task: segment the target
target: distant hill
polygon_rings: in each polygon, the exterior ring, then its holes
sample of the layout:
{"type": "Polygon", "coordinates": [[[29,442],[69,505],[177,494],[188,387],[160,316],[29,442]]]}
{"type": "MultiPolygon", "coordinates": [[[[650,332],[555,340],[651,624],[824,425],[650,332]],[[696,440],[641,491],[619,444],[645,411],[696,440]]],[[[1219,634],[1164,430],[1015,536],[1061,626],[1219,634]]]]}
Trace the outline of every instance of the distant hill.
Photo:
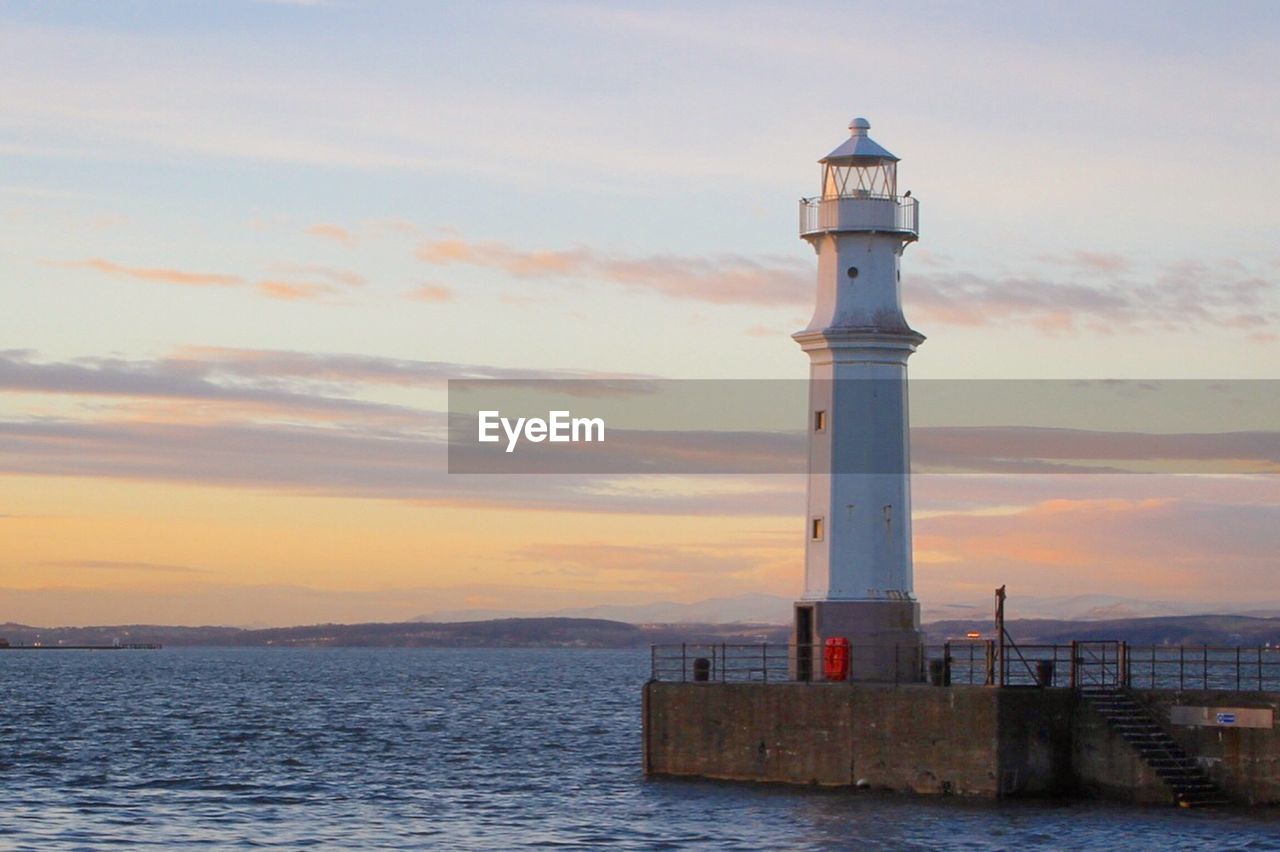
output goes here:
{"type": "MultiPolygon", "coordinates": [[[[630,605],[604,605],[541,611],[484,610],[476,609],[438,611],[422,615],[413,620],[427,622],[459,622],[517,618],[549,617],[605,619],[635,624],[714,624],[753,623],[785,625],[791,622],[794,602],[792,598],[760,593],[749,593],[735,596],[716,597],[689,603],[664,601],[630,605]]],[[[1053,597],[1019,596],[1010,599],[1010,614],[1020,618],[1078,621],[1108,621],[1154,617],[1211,614],[1228,614],[1264,617],[1280,616],[1280,604],[1256,601],[1231,603],[1190,603],[1150,600],[1098,594],[1053,597]]],[[[991,620],[992,601],[983,599],[975,603],[923,603],[922,617],[926,622],[963,620],[991,620]]]]}
{"type": "Polygon", "coordinates": [[[524,618],[448,623],[403,622],[399,623],[331,624],[251,630],[222,627],[178,627],[134,625],[70,628],[40,628],[9,623],[0,626],[0,636],[13,644],[76,645],[126,643],[158,643],[170,646],[262,647],[555,647],[634,648],[656,643],[699,642],[757,643],[786,641],[789,629],[775,625],[637,625],[601,619],[547,618],[524,618]]]}
{"type": "Polygon", "coordinates": [[[539,617],[604,619],[636,624],[730,624],[737,623],[788,624],[792,619],[793,599],[762,593],[747,593],[741,595],[712,598],[690,603],[664,601],[631,605],[603,605],[569,608],[535,613],[506,610],[449,610],[425,614],[413,620],[427,622],[450,622],[539,617]]]}
{"type": "MultiPolygon", "coordinates": [[[[14,644],[66,644],[159,643],[169,646],[314,647],[547,647],[636,648],[651,644],[724,642],[731,643],[787,642],[790,631],[787,625],[765,624],[654,623],[640,625],[605,619],[547,617],[458,622],[418,622],[314,625],[265,629],[131,625],[73,628],[41,628],[9,623],[0,626],[0,637],[14,644]]],[[[1073,640],[1116,639],[1136,644],[1280,645],[1280,618],[1225,615],[1194,615],[1088,621],[1037,619],[1009,620],[1006,626],[1016,641],[1065,644],[1073,640]]],[[[985,639],[993,636],[990,618],[937,621],[925,625],[928,641],[935,644],[963,638],[968,631],[979,631],[985,639]]]]}
{"type": "MultiPolygon", "coordinates": [[[[1005,627],[1016,642],[1065,644],[1075,640],[1121,640],[1140,645],[1218,645],[1235,646],[1280,645],[1280,618],[1231,615],[1184,615],[1175,616],[1087,621],[1036,619],[1008,620],[1005,627]]],[[[981,619],[940,621],[925,625],[929,643],[936,643],[965,636],[967,631],[980,631],[985,638],[993,638],[991,618],[981,619]]]]}

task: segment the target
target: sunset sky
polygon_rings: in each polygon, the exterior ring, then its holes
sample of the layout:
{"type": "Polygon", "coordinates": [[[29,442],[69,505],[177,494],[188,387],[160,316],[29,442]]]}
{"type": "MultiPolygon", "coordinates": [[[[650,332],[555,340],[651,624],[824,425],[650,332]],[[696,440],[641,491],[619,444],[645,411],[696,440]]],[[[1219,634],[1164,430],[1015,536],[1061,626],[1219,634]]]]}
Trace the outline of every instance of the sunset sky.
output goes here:
{"type": "MultiPolygon", "coordinates": [[[[524,611],[801,590],[804,481],[791,477],[467,476],[447,473],[443,414],[449,378],[804,379],[808,360],[789,336],[807,323],[814,297],[814,254],[796,235],[796,199],[819,191],[817,159],[842,142],[851,116],[868,116],[873,137],[901,158],[899,184],[921,200],[921,241],[904,255],[906,315],[929,338],[910,362],[913,379],[1280,379],[1280,88],[1274,59],[1280,20],[1275,3],[1043,4],[721,3],[140,2],[5,2],[0,18],[0,620],[42,625],[140,622],[257,625],[397,619],[466,608],[524,611]]],[[[917,596],[926,604],[983,602],[1001,582],[1015,595],[1105,594],[1200,602],[1280,601],[1280,476],[1043,475],[919,476],[915,483],[917,596]]]]}

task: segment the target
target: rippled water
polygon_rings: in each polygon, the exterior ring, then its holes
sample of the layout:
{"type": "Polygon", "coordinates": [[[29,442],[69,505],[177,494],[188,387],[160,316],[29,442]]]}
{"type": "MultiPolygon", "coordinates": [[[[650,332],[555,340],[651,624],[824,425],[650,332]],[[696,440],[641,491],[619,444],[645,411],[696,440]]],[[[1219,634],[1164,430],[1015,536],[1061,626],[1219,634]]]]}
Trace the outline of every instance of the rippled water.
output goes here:
{"type": "Polygon", "coordinates": [[[7,848],[227,846],[509,848],[515,846],[669,848],[1100,848],[1280,849],[1280,822],[1274,814],[1241,811],[1208,813],[1094,804],[993,804],[840,791],[645,779],[640,772],[639,691],[647,672],[647,653],[634,651],[168,649],[156,652],[0,652],[0,780],[7,798],[0,810],[0,844],[7,848]]]}

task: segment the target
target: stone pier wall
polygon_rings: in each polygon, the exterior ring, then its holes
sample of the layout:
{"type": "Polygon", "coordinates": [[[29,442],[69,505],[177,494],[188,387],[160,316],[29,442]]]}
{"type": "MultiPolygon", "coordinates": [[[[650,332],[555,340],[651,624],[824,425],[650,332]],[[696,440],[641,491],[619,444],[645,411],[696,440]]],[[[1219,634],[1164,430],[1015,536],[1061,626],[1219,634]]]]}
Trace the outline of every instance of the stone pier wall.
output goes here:
{"type": "Polygon", "coordinates": [[[964,686],[890,685],[843,683],[731,684],[649,683],[645,689],[645,769],[654,774],[843,786],[856,785],[926,793],[989,796],[1052,792],[1061,789],[1070,759],[1070,693],[1064,690],[1013,691],[964,686]]]}
{"type": "MultiPolygon", "coordinates": [[[[1134,690],[1130,695],[1153,712],[1153,716],[1190,756],[1196,758],[1216,785],[1234,802],[1253,805],[1280,804],[1280,731],[1273,722],[1280,717],[1280,695],[1275,693],[1190,690],[1134,690]],[[1239,717],[1234,722],[1245,722],[1243,710],[1264,710],[1272,721],[1270,727],[1242,727],[1211,724],[1185,725],[1187,711],[1206,710],[1210,720],[1220,711],[1239,717]]],[[[1169,795],[1161,781],[1094,712],[1078,712],[1074,727],[1072,764],[1079,785],[1085,790],[1112,798],[1144,803],[1167,803],[1169,795]]]]}
{"type": "MultiPolygon", "coordinates": [[[[1170,803],[1171,792],[1078,694],[1070,690],[850,683],[651,683],[644,690],[645,771],[653,774],[836,786],[862,786],[918,793],[990,797],[1084,793],[1137,802],[1170,803]]],[[[1189,714],[1203,708],[1252,708],[1280,718],[1280,693],[1137,691],[1133,695],[1155,711],[1156,717],[1233,801],[1250,804],[1280,804],[1280,731],[1275,727],[1227,727],[1184,724],[1189,714]]]]}

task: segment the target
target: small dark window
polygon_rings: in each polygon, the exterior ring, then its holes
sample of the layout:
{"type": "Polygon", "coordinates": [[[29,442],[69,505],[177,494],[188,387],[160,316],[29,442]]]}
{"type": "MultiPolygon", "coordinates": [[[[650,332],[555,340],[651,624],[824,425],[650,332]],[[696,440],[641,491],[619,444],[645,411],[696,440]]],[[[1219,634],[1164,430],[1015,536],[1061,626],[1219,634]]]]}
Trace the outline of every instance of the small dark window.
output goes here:
{"type": "Polygon", "coordinates": [[[857,277],[859,273],[857,267],[853,266],[849,266],[847,270],[847,274],[848,278],[853,279],[857,277]]]}
{"type": "Polygon", "coordinates": [[[819,410],[814,412],[814,431],[820,432],[825,430],[826,426],[826,410],[819,410]]]}
{"type": "Polygon", "coordinates": [[[822,541],[824,537],[824,519],[820,517],[812,518],[811,529],[811,538],[815,541],[822,541]]]}

